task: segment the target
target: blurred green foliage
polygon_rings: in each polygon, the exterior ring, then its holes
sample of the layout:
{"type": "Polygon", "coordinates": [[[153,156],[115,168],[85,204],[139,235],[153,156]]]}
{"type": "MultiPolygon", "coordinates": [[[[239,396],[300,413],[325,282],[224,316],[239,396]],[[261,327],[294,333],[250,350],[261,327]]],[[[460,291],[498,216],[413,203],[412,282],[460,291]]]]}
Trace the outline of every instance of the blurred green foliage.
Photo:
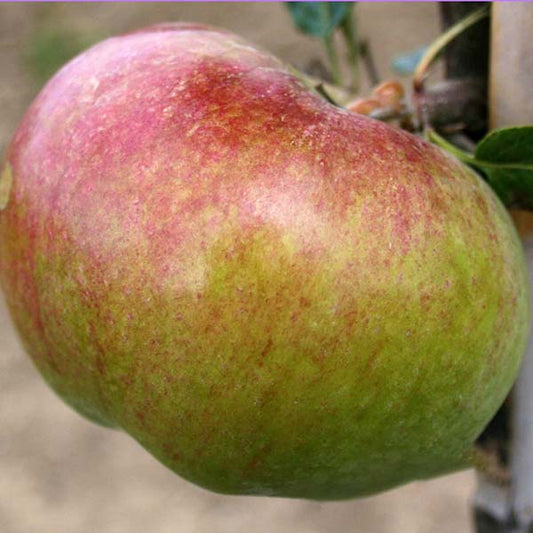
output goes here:
{"type": "Polygon", "coordinates": [[[340,27],[344,20],[351,15],[354,6],[354,2],[286,2],[285,4],[288,9],[294,24],[298,29],[304,33],[323,39],[331,35],[336,28],[340,27]]]}
{"type": "Polygon", "coordinates": [[[322,40],[328,56],[331,81],[338,86],[344,85],[338,46],[334,39],[334,33],[339,29],[346,44],[346,59],[351,72],[351,89],[357,91],[359,84],[359,46],[354,18],[354,10],[355,2],[321,2],[285,2],[293,23],[296,28],[303,33],[322,40]]]}
{"type": "Polygon", "coordinates": [[[48,26],[44,26],[36,30],[31,36],[25,56],[28,67],[38,83],[42,84],[50,78],[58,69],[75,56],[98,40],[97,36],[82,35],[72,30],[48,26]]]}

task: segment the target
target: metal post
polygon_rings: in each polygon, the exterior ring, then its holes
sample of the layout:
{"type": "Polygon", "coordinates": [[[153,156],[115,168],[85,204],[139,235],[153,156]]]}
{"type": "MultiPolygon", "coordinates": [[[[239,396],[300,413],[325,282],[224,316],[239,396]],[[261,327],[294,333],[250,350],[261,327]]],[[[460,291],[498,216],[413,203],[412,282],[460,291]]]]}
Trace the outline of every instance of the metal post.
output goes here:
{"type": "MultiPolygon", "coordinates": [[[[533,5],[525,2],[502,3],[497,1],[492,8],[491,54],[489,111],[491,128],[533,123],[533,49],[531,43],[533,32],[533,5]]],[[[507,502],[510,520],[507,531],[519,533],[527,533],[533,525],[533,340],[530,340],[528,351],[513,395],[512,408],[512,437],[510,451],[511,478],[507,502]]],[[[530,279],[533,287],[533,217],[522,214],[518,219],[530,271],[530,279]]]]}

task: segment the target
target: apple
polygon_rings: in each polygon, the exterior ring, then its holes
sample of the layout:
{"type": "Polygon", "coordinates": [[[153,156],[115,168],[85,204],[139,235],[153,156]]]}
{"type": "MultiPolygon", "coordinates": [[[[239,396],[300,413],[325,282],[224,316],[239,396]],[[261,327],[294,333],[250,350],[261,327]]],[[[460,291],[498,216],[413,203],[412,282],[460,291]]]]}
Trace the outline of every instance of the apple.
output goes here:
{"type": "Polygon", "coordinates": [[[105,40],[70,62],[47,84],[26,113],[8,149],[0,179],[0,277],[11,314],[29,355],[52,389],[77,411],[97,423],[125,430],[160,461],[187,480],[221,493],[265,495],[329,500],[360,496],[468,466],[474,441],[501,404],[515,379],[528,334],[529,307],[525,265],[521,246],[506,210],[479,176],[436,147],[399,129],[331,105],[306,86],[276,59],[230,33],[196,25],[169,24],[105,40]]]}

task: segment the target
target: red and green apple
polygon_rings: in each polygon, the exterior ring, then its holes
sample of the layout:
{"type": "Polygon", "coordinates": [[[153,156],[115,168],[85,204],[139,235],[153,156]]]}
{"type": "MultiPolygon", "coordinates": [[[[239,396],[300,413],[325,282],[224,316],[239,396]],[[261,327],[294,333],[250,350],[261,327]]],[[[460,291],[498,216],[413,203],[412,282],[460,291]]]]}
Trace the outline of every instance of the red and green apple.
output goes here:
{"type": "Polygon", "coordinates": [[[336,499],[370,494],[415,479],[438,475],[468,465],[474,441],[503,401],[515,378],[527,338],[529,309],[526,272],[521,246],[506,210],[479,176],[443,151],[406,132],[334,106],[303,85],[281,62],[233,34],[200,26],[170,24],[108,39],[73,59],[52,78],[29,108],[8,148],[0,179],[0,279],[13,320],[31,358],[48,383],[68,404],[91,420],[124,430],[168,467],[194,483],[221,493],[336,499]]]}

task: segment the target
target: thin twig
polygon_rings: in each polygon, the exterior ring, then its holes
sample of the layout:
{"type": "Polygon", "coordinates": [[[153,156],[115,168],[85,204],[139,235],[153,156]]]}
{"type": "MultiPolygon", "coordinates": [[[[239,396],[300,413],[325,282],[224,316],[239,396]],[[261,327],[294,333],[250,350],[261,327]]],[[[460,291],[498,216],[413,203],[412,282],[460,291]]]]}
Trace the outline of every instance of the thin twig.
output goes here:
{"type": "Polygon", "coordinates": [[[355,14],[354,10],[351,10],[349,14],[346,16],[341,24],[340,28],[348,49],[348,61],[350,66],[352,78],[350,88],[353,92],[358,93],[360,84],[359,81],[359,56],[360,50],[357,36],[356,25],[354,20],[355,14]]]}
{"type": "Polygon", "coordinates": [[[429,68],[433,62],[447,45],[449,43],[471,26],[486,17],[490,13],[487,6],[477,10],[454,25],[450,27],[447,31],[442,34],[431,44],[418,64],[413,75],[413,82],[415,91],[419,90],[427,73],[429,68]]]}
{"type": "Polygon", "coordinates": [[[369,42],[365,40],[362,40],[359,45],[359,52],[367,73],[371,86],[375,86],[379,84],[381,79],[377,70],[369,42]]]}
{"type": "Polygon", "coordinates": [[[423,100],[421,97],[424,89],[424,80],[427,75],[429,68],[445,47],[453,40],[471,26],[481,20],[489,14],[489,9],[485,6],[466,17],[451,27],[437,38],[429,47],[417,66],[415,70],[413,78],[414,100],[415,105],[419,122],[423,128],[429,127],[429,123],[423,100]]]}

